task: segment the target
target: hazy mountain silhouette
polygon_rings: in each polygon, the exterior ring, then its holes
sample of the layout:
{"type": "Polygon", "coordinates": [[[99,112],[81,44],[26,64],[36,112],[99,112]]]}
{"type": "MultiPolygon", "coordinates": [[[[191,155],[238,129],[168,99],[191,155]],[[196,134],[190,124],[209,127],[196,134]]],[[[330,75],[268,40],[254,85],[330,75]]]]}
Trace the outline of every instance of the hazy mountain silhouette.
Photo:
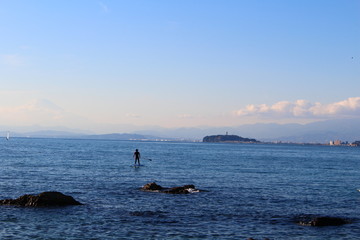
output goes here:
{"type": "MultiPolygon", "coordinates": [[[[88,131],[71,129],[59,127],[49,130],[45,130],[46,128],[38,126],[34,126],[32,131],[20,131],[27,129],[18,128],[17,131],[11,132],[11,137],[39,137],[78,138],[124,140],[138,139],[149,140],[165,139],[170,140],[202,140],[204,136],[223,134],[227,133],[241,136],[247,138],[255,138],[261,141],[278,141],[301,142],[307,142],[326,143],[332,140],[339,140],[352,142],[360,140],[360,119],[344,119],[342,120],[330,120],[305,124],[287,124],[265,123],[249,124],[232,127],[214,127],[172,128],[150,127],[146,130],[133,131],[129,133],[95,134],[88,131]]],[[[0,132],[5,138],[8,127],[2,127],[0,132]]]]}
{"type": "Polygon", "coordinates": [[[207,135],[225,134],[226,132],[244,137],[253,138],[264,141],[280,141],[303,142],[316,142],[323,143],[338,139],[351,142],[360,139],[360,119],[344,119],[342,120],[330,120],[305,124],[287,124],[265,123],[250,124],[233,127],[206,127],[192,128],[162,129],[142,131],[138,131],[135,133],[144,134],[155,135],[163,137],[169,137],[191,139],[201,139],[207,135]]]}

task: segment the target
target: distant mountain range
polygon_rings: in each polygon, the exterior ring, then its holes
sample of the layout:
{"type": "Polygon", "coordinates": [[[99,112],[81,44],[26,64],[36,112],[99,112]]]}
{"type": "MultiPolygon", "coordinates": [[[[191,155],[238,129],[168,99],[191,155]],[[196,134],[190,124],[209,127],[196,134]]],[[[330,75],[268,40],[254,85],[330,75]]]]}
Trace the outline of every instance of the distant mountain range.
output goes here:
{"type": "MultiPolygon", "coordinates": [[[[273,123],[267,124],[262,123],[242,125],[235,127],[209,127],[187,128],[169,128],[153,127],[149,130],[144,130],[134,131],[130,133],[96,134],[84,131],[69,129],[44,130],[39,127],[39,130],[27,132],[23,131],[11,132],[10,137],[31,137],[54,138],[70,138],[93,139],[126,140],[201,140],[206,136],[223,134],[227,133],[236,135],[247,138],[255,138],[261,141],[305,142],[308,143],[328,143],[329,141],[338,140],[352,142],[360,140],[360,119],[346,119],[344,120],[330,120],[305,124],[277,124],[273,123]]],[[[5,137],[8,131],[0,131],[0,134],[5,137]]],[[[5,127],[1,127],[1,129],[10,129],[5,127]]]]}
{"type": "Polygon", "coordinates": [[[330,120],[305,124],[286,124],[266,123],[262,123],[242,125],[235,127],[215,127],[193,128],[163,129],[148,131],[138,131],[135,133],[142,134],[155,135],[163,137],[169,137],[191,139],[201,139],[205,136],[210,135],[225,134],[226,132],[248,138],[255,138],[261,141],[272,141],[295,142],[320,143],[327,143],[330,141],[339,139],[339,140],[352,142],[360,139],[360,119],[344,119],[342,120],[330,120]]]}
{"type": "Polygon", "coordinates": [[[176,139],[157,137],[158,136],[145,135],[137,134],[121,133],[123,134],[117,133],[111,133],[113,134],[108,134],[90,135],[86,135],[78,136],[77,138],[91,139],[95,139],[114,140],[147,140],[151,141],[168,140],[174,140],[176,139]]]}
{"type": "MultiPolygon", "coordinates": [[[[17,137],[40,138],[61,138],[84,139],[92,139],[115,140],[147,140],[151,141],[164,140],[176,140],[169,138],[163,138],[154,136],[137,134],[122,133],[122,134],[118,133],[106,134],[83,134],[71,132],[63,131],[45,130],[40,131],[36,131],[32,132],[20,133],[12,132],[10,136],[13,137],[17,137]]],[[[8,133],[0,130],[0,134],[5,137],[8,133]]]]}

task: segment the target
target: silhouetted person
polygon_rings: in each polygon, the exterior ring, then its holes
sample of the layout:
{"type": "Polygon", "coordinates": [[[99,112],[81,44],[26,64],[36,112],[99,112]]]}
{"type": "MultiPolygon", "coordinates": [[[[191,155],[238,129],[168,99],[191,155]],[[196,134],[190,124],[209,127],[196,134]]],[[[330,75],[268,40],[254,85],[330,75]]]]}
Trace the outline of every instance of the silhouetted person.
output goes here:
{"type": "Polygon", "coordinates": [[[133,156],[135,160],[135,166],[137,162],[140,167],[140,156],[141,158],[140,153],[138,150],[139,149],[136,149],[133,155],[133,156]]]}

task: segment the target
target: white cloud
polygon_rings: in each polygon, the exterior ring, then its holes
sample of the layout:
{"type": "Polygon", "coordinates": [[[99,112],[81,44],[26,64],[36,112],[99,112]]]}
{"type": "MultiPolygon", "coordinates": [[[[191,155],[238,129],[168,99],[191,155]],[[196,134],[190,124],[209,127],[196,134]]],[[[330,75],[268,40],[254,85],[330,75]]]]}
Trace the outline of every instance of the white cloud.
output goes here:
{"type": "Polygon", "coordinates": [[[360,113],[360,97],[356,97],[354,98],[349,98],[343,101],[337,102],[331,104],[325,105],[319,104],[321,103],[317,103],[309,110],[315,115],[334,115],[338,114],[343,115],[355,115],[353,114],[359,115],[360,113]]]}
{"type": "Polygon", "coordinates": [[[360,117],[360,97],[354,97],[341,101],[328,104],[323,104],[318,102],[314,103],[304,100],[298,100],[294,102],[284,101],[278,102],[272,105],[263,104],[257,105],[251,104],[240,110],[234,111],[234,114],[238,116],[248,116],[271,117],[275,117],[273,118],[282,117],[311,118],[316,117],[339,117],[356,116],[360,117]]]}

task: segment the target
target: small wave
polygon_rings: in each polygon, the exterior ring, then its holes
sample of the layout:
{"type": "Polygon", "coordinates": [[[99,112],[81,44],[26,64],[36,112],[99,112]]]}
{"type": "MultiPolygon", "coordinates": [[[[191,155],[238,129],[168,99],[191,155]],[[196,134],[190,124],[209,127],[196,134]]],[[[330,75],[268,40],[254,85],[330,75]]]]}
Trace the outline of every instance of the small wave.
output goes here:
{"type": "Polygon", "coordinates": [[[187,188],[189,189],[184,189],[186,190],[190,193],[196,193],[200,192],[200,190],[192,188],[187,188]]]}

